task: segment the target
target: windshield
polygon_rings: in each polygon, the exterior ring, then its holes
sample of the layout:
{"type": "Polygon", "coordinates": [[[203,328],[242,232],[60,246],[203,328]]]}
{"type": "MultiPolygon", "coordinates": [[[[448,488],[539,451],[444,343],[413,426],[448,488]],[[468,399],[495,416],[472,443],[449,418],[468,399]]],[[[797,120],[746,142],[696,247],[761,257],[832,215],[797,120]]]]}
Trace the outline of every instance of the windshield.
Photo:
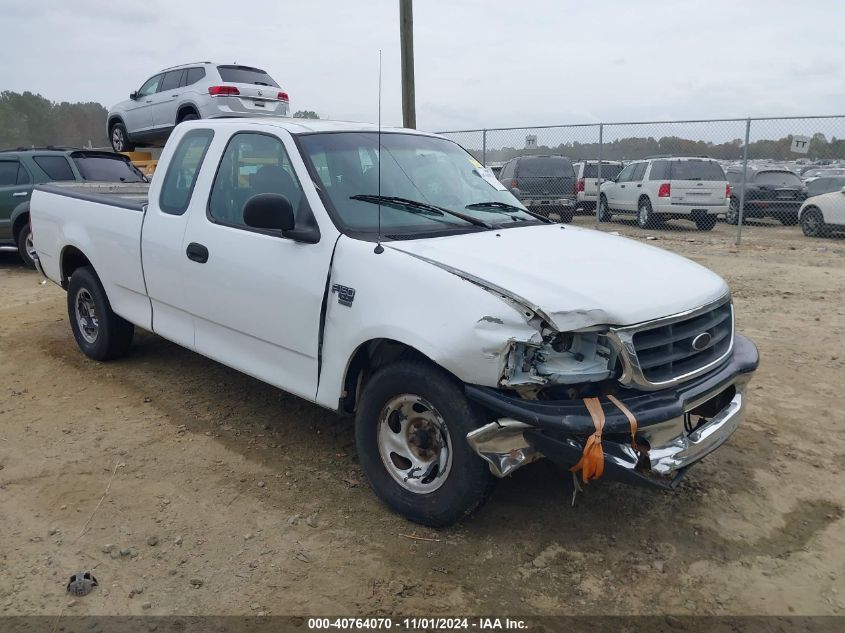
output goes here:
{"type": "Polygon", "coordinates": [[[93,181],[116,182],[144,182],[144,177],[133,165],[126,160],[117,156],[76,154],[72,158],[84,180],[93,181]]]}
{"type": "Polygon", "coordinates": [[[782,187],[801,187],[803,183],[797,175],[789,171],[764,171],[758,173],[755,182],[756,184],[767,185],[772,185],[782,187]]]}
{"type": "MultiPolygon", "coordinates": [[[[379,221],[379,204],[366,196],[381,195],[435,206],[499,226],[508,226],[538,222],[523,206],[492,174],[457,144],[446,139],[401,133],[381,133],[381,187],[379,193],[379,134],[372,132],[306,134],[299,137],[303,152],[317,176],[323,192],[330,200],[336,222],[349,232],[377,235],[379,221]]],[[[381,204],[381,233],[390,240],[421,234],[485,229],[453,215],[411,212],[401,204],[381,204]]]]}

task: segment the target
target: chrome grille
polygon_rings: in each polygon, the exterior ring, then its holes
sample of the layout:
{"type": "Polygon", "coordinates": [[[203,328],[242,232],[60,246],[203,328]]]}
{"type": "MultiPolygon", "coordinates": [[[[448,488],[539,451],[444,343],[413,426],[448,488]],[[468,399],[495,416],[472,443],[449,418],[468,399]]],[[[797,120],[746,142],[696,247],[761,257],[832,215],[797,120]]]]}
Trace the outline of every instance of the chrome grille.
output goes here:
{"type": "Polygon", "coordinates": [[[644,379],[653,384],[675,381],[694,374],[724,358],[731,349],[733,340],[733,314],[730,299],[710,308],[705,308],[685,318],[664,323],[651,328],[640,329],[633,334],[632,341],[638,367],[644,379]],[[692,343],[698,338],[698,350],[692,343]]]}

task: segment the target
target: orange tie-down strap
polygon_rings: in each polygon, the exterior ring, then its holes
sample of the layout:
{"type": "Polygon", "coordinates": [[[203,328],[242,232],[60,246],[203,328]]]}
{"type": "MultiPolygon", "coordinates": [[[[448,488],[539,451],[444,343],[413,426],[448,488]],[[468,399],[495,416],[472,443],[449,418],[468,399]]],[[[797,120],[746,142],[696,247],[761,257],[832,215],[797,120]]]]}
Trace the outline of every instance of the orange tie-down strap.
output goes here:
{"type": "MultiPolygon", "coordinates": [[[[587,484],[592,479],[597,479],[602,476],[604,469],[604,457],[601,444],[603,431],[605,423],[605,415],[601,404],[598,398],[585,398],[584,403],[594,423],[595,431],[588,437],[583,450],[581,459],[569,470],[574,473],[581,471],[583,484],[587,484]]],[[[608,394],[608,399],[621,410],[628,420],[631,428],[631,446],[639,453],[636,442],[637,424],[636,418],[632,412],[614,396],[608,394]]]]}

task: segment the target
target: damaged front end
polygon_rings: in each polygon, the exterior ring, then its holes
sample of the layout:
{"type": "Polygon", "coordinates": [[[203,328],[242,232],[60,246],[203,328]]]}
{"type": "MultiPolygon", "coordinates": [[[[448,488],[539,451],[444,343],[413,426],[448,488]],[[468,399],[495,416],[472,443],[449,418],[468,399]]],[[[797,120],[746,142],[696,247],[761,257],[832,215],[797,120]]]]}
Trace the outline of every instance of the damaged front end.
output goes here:
{"type": "Polygon", "coordinates": [[[511,341],[504,358],[499,388],[466,385],[466,395],[493,415],[496,420],[468,434],[467,439],[474,451],[488,463],[492,473],[500,478],[541,457],[546,457],[570,469],[581,460],[587,438],[596,433],[597,425],[585,399],[594,399],[605,421],[599,436],[605,477],[663,488],[675,488],[688,467],[719,447],[733,434],[745,412],[744,389],[758,365],[758,352],[752,342],[734,331],[732,305],[728,296],[712,304],[634,328],[590,327],[578,331],[561,333],[543,323],[534,337],[526,341],[511,341]]]}

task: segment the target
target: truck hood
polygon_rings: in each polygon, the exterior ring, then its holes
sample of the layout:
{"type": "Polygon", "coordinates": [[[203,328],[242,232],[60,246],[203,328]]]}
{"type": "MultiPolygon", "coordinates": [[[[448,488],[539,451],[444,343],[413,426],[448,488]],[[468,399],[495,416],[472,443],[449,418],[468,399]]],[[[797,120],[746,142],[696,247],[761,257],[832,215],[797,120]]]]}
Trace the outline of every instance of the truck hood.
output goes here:
{"type": "Polygon", "coordinates": [[[726,283],[718,276],[702,266],[675,254],[616,235],[565,225],[556,224],[513,228],[426,239],[391,242],[385,246],[426,261],[529,308],[560,331],[574,330],[597,325],[629,325],[690,310],[721,298],[729,291],[726,283]]]}

